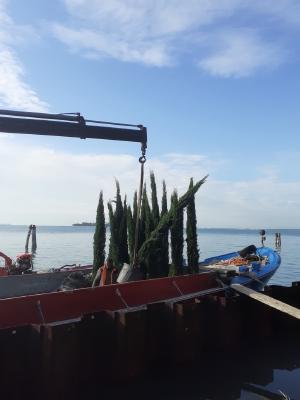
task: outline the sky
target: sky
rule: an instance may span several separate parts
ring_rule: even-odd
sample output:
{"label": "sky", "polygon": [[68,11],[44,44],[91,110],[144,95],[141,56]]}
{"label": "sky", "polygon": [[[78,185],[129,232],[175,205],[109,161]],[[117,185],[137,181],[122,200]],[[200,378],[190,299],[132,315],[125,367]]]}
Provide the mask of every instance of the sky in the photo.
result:
{"label": "sky", "polygon": [[[147,181],[151,170],[155,173],[160,197],[162,180],[166,180],[169,196],[175,187],[181,195],[187,190],[191,176],[196,181],[209,174],[207,181],[200,189],[196,197],[198,227],[260,228],[300,228],[300,140],[299,136],[300,114],[299,110],[300,90],[299,68],[300,0],[51,0],[0,0],[0,109],[8,109],[54,113],[80,112],[84,118],[145,125],[149,131],[146,168]],[[0,214],[0,224],[68,225],[83,221],[94,221],[99,193],[102,189],[106,203],[115,196],[115,179],[119,179],[122,195],[126,194],[130,203],[138,185],[140,146],[136,143],[56,138],[2,133],[0,137],[0,179],[2,191]]]}

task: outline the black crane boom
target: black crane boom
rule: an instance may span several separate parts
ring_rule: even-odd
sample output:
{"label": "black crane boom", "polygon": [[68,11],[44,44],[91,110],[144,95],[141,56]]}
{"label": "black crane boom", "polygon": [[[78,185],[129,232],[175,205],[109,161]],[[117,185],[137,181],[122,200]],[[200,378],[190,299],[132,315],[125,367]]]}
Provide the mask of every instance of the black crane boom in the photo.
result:
{"label": "black crane boom", "polygon": [[133,125],[93,121],[86,120],[79,114],[73,115],[40,113],[4,110],[0,110],[0,132],[23,134],[30,134],[54,136],[67,137],[74,137],[84,139],[88,138],[125,141],[142,143],[143,147],[146,148],[147,142],[147,128],[141,125]]}

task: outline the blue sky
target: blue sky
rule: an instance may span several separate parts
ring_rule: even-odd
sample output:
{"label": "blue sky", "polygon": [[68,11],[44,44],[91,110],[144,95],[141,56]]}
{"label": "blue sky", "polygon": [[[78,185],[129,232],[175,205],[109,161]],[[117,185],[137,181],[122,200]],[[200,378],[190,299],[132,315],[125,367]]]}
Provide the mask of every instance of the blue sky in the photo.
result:
{"label": "blue sky", "polygon": [[[147,172],[153,168],[159,184],[165,178],[170,191],[176,186],[181,194],[185,189],[191,176],[196,180],[209,173],[209,179],[197,197],[199,227],[300,227],[299,144],[299,58],[300,2],[295,0],[164,0],[69,0],[37,1],[0,0],[0,107],[23,110],[58,112],[81,112],[86,118],[143,124],[148,127],[149,141]],[[86,141],[2,135],[0,155],[2,162],[0,177],[9,190],[0,212],[0,223],[69,224],[79,220],[93,220],[99,190],[103,188],[106,199],[112,198],[114,191],[114,176],[120,180],[121,188],[131,197],[138,180],[137,158],[140,150],[136,144],[101,141]],[[23,197],[23,207],[19,202],[20,190]]]}

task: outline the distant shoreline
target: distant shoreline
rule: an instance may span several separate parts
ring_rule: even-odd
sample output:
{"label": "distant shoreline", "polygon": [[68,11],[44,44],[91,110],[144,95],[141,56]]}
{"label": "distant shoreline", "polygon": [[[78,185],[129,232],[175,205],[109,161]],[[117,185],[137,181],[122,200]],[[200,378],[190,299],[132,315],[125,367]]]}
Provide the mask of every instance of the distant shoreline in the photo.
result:
{"label": "distant shoreline", "polygon": [[96,223],[88,222],[82,222],[80,223],[75,223],[71,225],[73,226],[96,226]]}
{"label": "distant shoreline", "polygon": [[[247,231],[252,232],[256,231],[258,232],[262,229],[261,227],[257,228],[243,228],[221,227],[197,227],[197,231],[214,231],[218,230],[223,231],[237,231],[235,232],[243,231],[243,232]],[[70,225],[54,225],[38,224],[34,224],[39,228],[58,228],[79,227],[92,227],[96,226],[96,223],[83,222],[81,223],[77,223]],[[271,233],[278,231],[300,231],[300,228],[269,228],[265,227],[266,233],[270,232]],[[0,224],[1,229],[6,227],[9,228],[19,227],[28,228],[30,224]],[[106,227],[109,227],[109,223],[106,223]]]}

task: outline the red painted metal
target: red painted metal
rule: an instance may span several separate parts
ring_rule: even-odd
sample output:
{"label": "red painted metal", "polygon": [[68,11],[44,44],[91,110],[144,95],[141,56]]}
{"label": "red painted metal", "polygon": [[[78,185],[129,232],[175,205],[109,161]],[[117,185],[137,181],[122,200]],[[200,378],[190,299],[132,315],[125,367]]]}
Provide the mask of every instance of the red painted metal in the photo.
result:
{"label": "red painted metal", "polygon": [[2,252],[0,250],[0,257],[2,257],[4,259],[5,263],[4,267],[0,267],[0,276],[7,276],[8,274],[9,269],[12,265],[12,259]]}
{"label": "red painted metal", "polygon": [[171,277],[111,285],[102,287],[81,289],[76,290],[3,299],[0,300],[0,328],[16,327],[28,324],[41,324],[62,321],[80,317],[85,314],[107,310],[112,311],[123,309],[166,300],[184,295],[190,294],[209,289],[217,288],[218,285],[215,279],[215,274],[210,272],[202,274]]}

